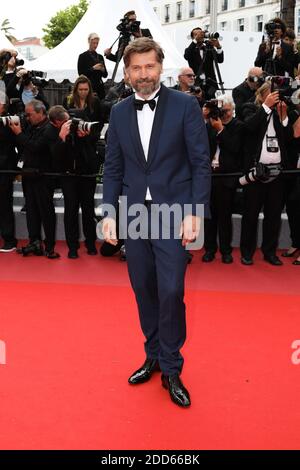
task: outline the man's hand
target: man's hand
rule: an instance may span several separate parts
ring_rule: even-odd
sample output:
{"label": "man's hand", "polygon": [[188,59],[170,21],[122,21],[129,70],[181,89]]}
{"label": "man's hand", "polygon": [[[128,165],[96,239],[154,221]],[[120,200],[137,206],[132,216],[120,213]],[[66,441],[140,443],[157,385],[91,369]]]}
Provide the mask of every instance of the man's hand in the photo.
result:
{"label": "man's hand", "polygon": [[220,118],[216,119],[214,119],[210,118],[210,123],[211,125],[217,132],[221,132],[224,128],[223,124]]}
{"label": "man's hand", "polygon": [[94,71],[95,70],[102,70],[104,69],[104,65],[100,63],[96,64],[93,66]]}
{"label": "man's hand", "polygon": [[116,246],[118,242],[117,236],[116,233],[116,223],[115,219],[114,219],[107,217],[103,220],[102,225],[102,231],[105,241],[106,242],[114,246]]}
{"label": "man's hand", "polygon": [[266,98],[264,102],[264,103],[268,108],[272,109],[278,102],[279,104],[279,92],[277,91],[273,91],[275,92],[270,93]]}
{"label": "man's hand", "polygon": [[59,136],[59,137],[63,142],[67,142],[66,141],[67,136],[70,134],[70,127],[72,122],[73,121],[69,120],[63,124],[60,131]]}
{"label": "man's hand", "polygon": [[104,50],[104,55],[107,56],[111,54],[112,52],[112,48],[108,48]]}
{"label": "man's hand", "polygon": [[90,135],[90,131],[83,131],[79,129],[77,129],[77,135],[79,138],[83,138],[89,135]]}
{"label": "man's hand", "polygon": [[18,123],[14,122],[11,121],[9,124],[10,128],[15,135],[18,135],[22,133],[21,123],[19,121]]}
{"label": "man's hand", "polygon": [[286,119],[287,115],[287,105],[284,101],[280,101],[276,106],[276,109],[279,116],[281,122],[282,122]]}
{"label": "man's hand", "polygon": [[211,38],[210,43],[213,47],[221,49],[220,48],[222,47],[218,39],[212,39]]}
{"label": "man's hand", "polygon": [[200,225],[201,221],[200,217],[196,216],[189,215],[184,218],[184,219],[181,225],[180,234],[181,239],[182,237],[182,246],[186,247],[185,246],[195,241],[199,235],[200,231]]}

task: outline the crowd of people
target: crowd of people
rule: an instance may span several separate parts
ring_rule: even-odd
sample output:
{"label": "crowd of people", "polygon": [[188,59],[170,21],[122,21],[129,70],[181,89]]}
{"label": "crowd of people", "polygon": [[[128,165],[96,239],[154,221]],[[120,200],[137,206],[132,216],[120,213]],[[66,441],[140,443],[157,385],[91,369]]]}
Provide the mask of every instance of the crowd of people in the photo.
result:
{"label": "crowd of people", "polygon": [[[300,57],[295,45],[295,34],[278,18],[274,18],[267,26],[267,38],[259,47],[257,56],[244,81],[233,89],[231,95],[220,89],[217,64],[224,62],[224,53],[218,35],[207,34],[200,28],[194,28],[191,33],[192,42],[185,50],[184,56],[190,66],[180,69],[176,91],[188,94],[199,103],[199,113],[203,113],[209,141],[212,179],[210,207],[211,217],[205,220],[205,251],[202,257],[203,262],[212,262],[219,248],[224,264],[232,264],[232,215],[236,207],[237,188],[243,188],[243,205],[240,247],[242,265],[252,265],[257,245],[257,229],[259,213],[264,212],[262,250],[265,261],[278,267],[282,262],[276,253],[280,231],[282,210],[286,207],[291,233],[292,246],[282,255],[296,258],[292,264],[300,265],[300,222],[300,177],[296,175],[283,175],[281,170],[300,168],[300,93],[291,87],[291,79],[297,79]],[[99,137],[105,123],[109,123],[111,109],[117,103],[135,93],[125,69],[123,81],[107,88],[103,80],[108,76],[105,60],[111,60],[118,65],[128,44],[140,37],[152,37],[149,29],[141,29],[134,10],[125,14],[120,26],[121,35],[115,54],[110,47],[104,51],[104,56],[98,54],[99,36],[92,32],[88,38],[89,48],[78,57],[78,77],[71,92],[62,103],[50,107],[45,98],[41,79],[17,64],[16,52],[1,51],[0,58],[9,54],[8,60],[1,60],[0,78],[4,85],[0,92],[0,172],[0,195],[0,232],[3,242],[0,252],[11,252],[17,249],[13,208],[13,184],[16,174],[8,174],[8,170],[21,172],[25,200],[28,235],[28,244],[17,250],[21,255],[44,255],[53,260],[60,256],[55,249],[56,220],[53,196],[55,188],[61,188],[64,198],[64,224],[69,259],[78,259],[79,241],[79,229],[78,212],[82,209],[82,222],[86,248],[89,255],[96,255],[96,222],[94,204],[96,178],[100,165],[99,150]],[[103,243],[101,251],[102,256],[110,256],[120,251],[124,260],[123,240],[119,240],[116,247]],[[243,173],[245,178],[225,176],[232,173]],[[58,179],[44,174],[50,172],[62,174]],[[46,237],[42,241],[42,227]]]}

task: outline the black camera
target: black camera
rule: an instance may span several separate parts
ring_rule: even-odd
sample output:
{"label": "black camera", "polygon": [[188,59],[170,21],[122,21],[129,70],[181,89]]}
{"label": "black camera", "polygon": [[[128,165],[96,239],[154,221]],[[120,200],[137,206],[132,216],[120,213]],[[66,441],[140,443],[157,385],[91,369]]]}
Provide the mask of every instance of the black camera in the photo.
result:
{"label": "black camera", "polygon": [[121,22],[116,28],[122,35],[127,36],[125,35],[129,36],[132,34],[139,32],[140,26],[140,21],[133,21],[126,17],[120,20]]}
{"label": "black camera", "polygon": [[34,70],[28,72],[22,76],[22,82],[24,86],[28,86],[31,83],[39,87],[45,87],[47,83],[45,79],[47,77],[47,73],[42,71],[38,71]]}
{"label": "black camera", "polygon": [[213,39],[217,39],[221,36],[220,35],[218,32],[214,32],[204,31],[204,39],[212,40]]}
{"label": "black camera", "polygon": [[297,82],[296,84],[296,88],[294,87],[294,83],[291,77],[279,76],[273,76],[265,78],[271,81],[271,92],[276,91],[280,92],[279,93],[279,97],[280,101],[284,101],[287,105],[293,102],[292,100],[292,96],[293,92],[297,89]]}
{"label": "black camera", "polygon": [[282,26],[280,24],[273,21],[271,21],[265,24],[265,29],[266,33],[270,38],[274,37],[275,31],[277,29],[282,29]]}
{"label": "black camera", "polygon": [[202,88],[199,86],[193,85],[189,87],[189,90],[191,94],[193,94],[197,95],[201,93],[202,92]]}
{"label": "black camera", "polygon": [[268,164],[268,165],[258,162],[256,166],[250,169],[249,172],[239,179],[239,181],[242,186],[256,182],[266,183],[271,181],[281,174],[281,164]]}
{"label": "black camera", "polygon": [[257,83],[259,87],[262,86],[265,81],[265,77],[263,76],[253,76],[249,75],[247,78],[248,81],[252,83]]}
{"label": "black camera", "polygon": [[221,119],[225,114],[225,112],[222,107],[223,105],[222,101],[214,99],[213,99],[205,102],[205,107],[209,109],[209,114],[208,112],[207,118],[216,120],[220,118]]}

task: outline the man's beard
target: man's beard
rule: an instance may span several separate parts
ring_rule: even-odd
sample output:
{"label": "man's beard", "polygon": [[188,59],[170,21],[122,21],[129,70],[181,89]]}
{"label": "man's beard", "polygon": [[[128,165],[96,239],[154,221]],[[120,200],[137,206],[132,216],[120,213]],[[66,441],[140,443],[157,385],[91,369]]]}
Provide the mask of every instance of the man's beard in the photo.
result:
{"label": "man's beard", "polygon": [[156,82],[153,80],[149,80],[145,79],[147,80],[137,80],[134,84],[134,89],[140,94],[145,96],[149,96],[155,92],[159,87],[159,82],[160,81]]}

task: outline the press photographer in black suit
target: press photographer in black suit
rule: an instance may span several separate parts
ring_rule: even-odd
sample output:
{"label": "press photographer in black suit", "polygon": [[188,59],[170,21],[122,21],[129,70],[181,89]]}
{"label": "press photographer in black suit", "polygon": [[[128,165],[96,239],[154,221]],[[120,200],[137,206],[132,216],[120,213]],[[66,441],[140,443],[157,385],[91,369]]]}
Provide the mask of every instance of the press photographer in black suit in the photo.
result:
{"label": "press photographer in black suit", "polygon": [[[219,109],[213,102],[206,102],[203,108],[206,121],[210,147],[210,153],[212,172],[213,174],[224,173],[232,173],[241,171],[243,163],[242,153],[243,137],[243,123],[234,117],[234,103],[231,97],[227,95],[224,95],[218,99],[221,106]],[[202,258],[202,262],[209,262],[213,261],[218,248],[217,235],[219,239],[219,246],[222,257],[222,262],[228,264],[233,263],[231,242],[232,238],[232,216],[235,193],[238,183],[237,178],[221,177],[216,177],[212,179],[212,187],[210,203],[211,213],[211,219],[206,219],[204,228],[205,234],[205,244],[204,242],[205,253]]]}
{"label": "press photographer in black suit", "polygon": [[94,197],[96,186],[96,176],[84,177],[80,175],[94,175],[98,173],[99,169],[99,164],[96,152],[96,146],[97,136],[93,134],[93,130],[83,129],[78,120],[71,119],[66,109],[61,106],[53,106],[49,112],[49,118],[51,123],[57,130],[57,139],[51,147],[52,163],[54,170],[61,173],[69,173],[74,176],[69,176],[61,177],[61,185],[64,196],[64,203],[65,207],[64,216],[64,222],[67,245],[69,249],[68,258],[73,259],[78,259],[79,239],[79,210],[80,206],[82,210],[82,222],[86,248],[89,255],[97,255],[95,244],[96,238],[96,233],[94,203]]}
{"label": "press photographer in black suit", "polygon": [[269,75],[274,75],[285,76],[286,74],[289,76],[294,77],[294,52],[291,46],[283,41],[283,38],[286,32],[286,24],[279,18],[275,18],[265,25],[265,30],[267,34],[267,39],[262,41],[259,47],[257,56],[255,60],[255,66],[261,67]]}
{"label": "press photographer in black suit", "polygon": [[107,77],[108,74],[106,69],[105,62],[103,56],[97,53],[96,50],[99,44],[100,38],[96,33],[92,33],[88,36],[89,48],[86,52],[79,55],[77,69],[78,67],[78,74],[83,75],[89,78],[92,84],[93,90],[98,95],[99,99],[103,99],[105,95],[104,87],[102,79]]}
{"label": "press photographer in black suit", "polygon": [[125,49],[128,44],[134,40],[141,37],[146,37],[153,38],[149,29],[140,29],[140,23],[137,19],[135,11],[131,10],[124,14],[120,24],[117,28],[121,35],[119,40],[117,52],[114,55],[112,52],[112,48],[105,49],[104,54],[107,59],[111,61],[115,62],[119,61],[122,57]]}
{"label": "press photographer in black suit", "polygon": [[[265,82],[257,91],[256,102],[244,106],[243,112],[245,129],[244,152],[244,169],[247,175],[253,174],[253,166],[261,175],[261,165],[268,170],[280,166],[284,168],[288,167],[287,145],[293,138],[293,128],[288,117],[286,103],[279,98],[279,91],[271,91],[271,82]],[[259,214],[262,209],[264,214],[263,225],[263,237],[261,249],[266,262],[278,266],[283,264],[276,255],[281,222],[281,213],[283,205],[284,183],[282,176],[278,176],[254,178],[256,180],[244,186],[244,212],[242,220],[241,241],[240,245],[242,258],[241,259],[242,264],[253,265],[253,257],[257,244],[257,227]]]}
{"label": "press photographer in black suit", "polygon": [[194,73],[197,77],[196,84],[198,81],[205,93],[206,99],[214,98],[215,92],[218,88],[218,82],[214,67],[214,60],[217,63],[223,63],[224,59],[224,54],[219,40],[214,38],[205,39],[205,32],[199,27],[192,29],[191,34],[192,42],[185,50],[184,57],[188,62],[189,66],[193,69]]}
{"label": "press photographer in black suit", "polygon": [[50,259],[56,259],[60,255],[54,251],[55,243],[55,232],[56,220],[53,199],[54,186],[52,178],[38,174],[52,170],[49,140],[49,132],[51,128],[47,115],[45,105],[41,102],[37,100],[33,100],[25,106],[26,115],[29,125],[24,132],[20,123],[10,122],[10,128],[16,136],[16,142],[20,150],[19,168],[23,168],[23,171],[28,172],[22,176],[23,189],[26,205],[26,217],[29,236],[29,244],[20,251],[25,256],[29,254],[40,256],[44,254],[41,238],[41,226],[43,225],[45,236],[45,254]]}

